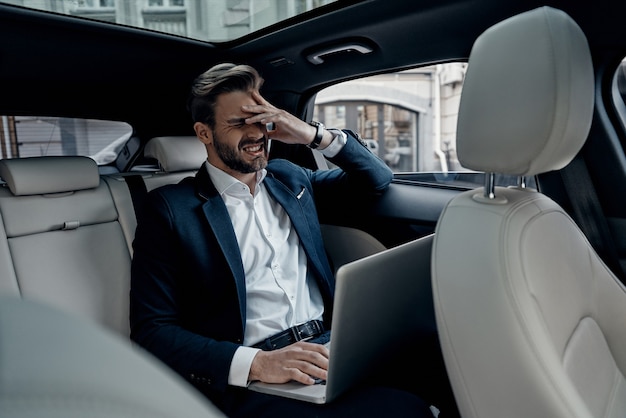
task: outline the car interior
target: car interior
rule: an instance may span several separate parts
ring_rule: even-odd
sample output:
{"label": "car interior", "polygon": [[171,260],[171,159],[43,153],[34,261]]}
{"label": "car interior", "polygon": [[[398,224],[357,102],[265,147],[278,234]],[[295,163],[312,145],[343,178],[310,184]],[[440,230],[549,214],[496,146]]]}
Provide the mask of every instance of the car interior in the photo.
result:
{"label": "car interior", "polygon": [[[626,65],[626,4],[609,0],[582,2],[519,0],[360,0],[263,2],[274,6],[254,16],[253,1],[227,2],[224,14],[210,12],[216,2],[173,0],[147,1],[141,16],[177,16],[187,10],[187,34],[141,28],[101,16],[130,7],[129,0],[84,1],[88,8],[65,10],[68,2],[0,1],[0,131],[0,415],[9,417],[62,416],[224,416],[195,387],[129,340],[130,269],[137,218],[147,192],[194,175],[206,159],[206,148],[196,139],[186,104],[190,84],[197,75],[219,62],[248,63],[265,78],[261,93],[269,102],[309,122],[320,113],[315,101],[327,88],[368,77],[404,74],[430,66],[460,61],[464,69],[453,154],[463,170],[446,172],[395,172],[391,186],[378,199],[354,202],[336,197],[332,219],[320,219],[328,256],[334,270],[426,236],[434,236],[431,262],[434,315],[429,318],[438,350],[411,348],[411,356],[421,362],[436,364],[434,373],[449,383],[462,417],[623,417],[626,413],[626,204]],[[32,156],[16,133],[20,126],[41,126],[47,118],[114,121],[130,128],[120,137],[106,162],[86,148],[90,138],[73,136],[60,153],[47,152],[51,144],[34,141]],[[270,158],[284,158],[314,171],[334,168],[320,153],[303,146],[272,141]],[[224,21],[245,16],[231,25],[229,34],[213,39],[193,37],[202,15],[214,19]],[[273,23],[252,30],[253,17],[267,16],[270,9],[277,13]],[[407,280],[420,276],[406,269]]]}

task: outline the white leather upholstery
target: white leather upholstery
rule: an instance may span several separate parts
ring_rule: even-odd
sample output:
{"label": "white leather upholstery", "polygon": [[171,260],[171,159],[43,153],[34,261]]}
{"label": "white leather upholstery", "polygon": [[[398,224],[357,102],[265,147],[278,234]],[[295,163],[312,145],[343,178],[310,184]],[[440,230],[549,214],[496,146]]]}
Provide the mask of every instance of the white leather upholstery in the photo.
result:
{"label": "white leather upholstery", "polygon": [[203,164],[207,157],[206,149],[203,143],[199,139],[194,136],[168,136],[152,138],[146,145],[144,152],[144,156],[156,159],[163,171],[169,173],[196,170]]}
{"label": "white leather upholstery", "polygon": [[593,105],[593,70],[586,38],[578,26],[565,13],[549,8],[541,8],[505,21],[490,28],[477,39],[472,49],[460,104],[457,132],[457,151],[459,160],[464,167],[480,171],[529,176],[562,168],[573,158],[583,145],[591,121]]}
{"label": "white leather upholstery", "polygon": [[1,297],[0,305],[0,416],[15,418],[81,418],[86,417],[101,418],[134,417],[138,418],[223,417],[222,413],[180,377],[144,351],[88,322],[42,305],[14,298]]}
{"label": "white leather upholstery", "polygon": [[[9,179],[9,185],[15,185],[16,195],[6,188],[0,188],[0,216],[3,221],[0,235],[4,235],[0,243],[0,258],[8,261],[0,267],[0,292],[18,295],[24,298],[38,300],[91,319],[123,335],[129,335],[128,313],[129,309],[130,266],[131,255],[119,216],[121,209],[116,206],[109,187],[99,176],[97,165],[85,162],[93,160],[81,157],[43,157],[0,161],[3,178]],[[131,202],[126,188],[126,201]],[[68,191],[68,184],[77,189]],[[33,194],[37,190],[43,194]]]}
{"label": "white leather upholstery", "polygon": [[144,156],[156,159],[161,171],[150,173],[143,173],[144,182],[148,191],[164,185],[176,183],[189,176],[193,176],[206,160],[207,156],[206,148],[198,138],[194,136],[166,136],[162,137],[156,137],[149,140],[144,149]]}
{"label": "white leather upholstery", "polygon": [[[453,199],[443,211],[436,229],[432,262],[433,293],[442,348],[459,408],[463,417],[625,417],[626,409],[626,289],[604,265],[574,222],[555,202],[540,193],[518,188],[495,188],[496,199],[484,198],[482,189],[466,192]],[[512,174],[534,174],[562,167],[570,162],[585,141],[591,123],[594,84],[588,45],[580,29],[568,16],[557,10],[545,7],[516,16],[483,33],[471,54],[462,99],[457,136],[459,159],[470,168]]]}
{"label": "white leather upholstery", "polygon": [[118,176],[109,175],[102,176],[102,180],[108,185],[114,204],[117,210],[118,220],[123,232],[127,247],[132,258],[133,250],[132,243],[134,239],[135,232],[137,224],[137,220],[132,199],[128,186],[122,177]]}
{"label": "white leather upholstery", "polygon": [[49,157],[37,157],[0,160],[0,178],[4,179],[13,194],[17,196],[63,192],[95,188],[99,183],[99,175],[96,162],[91,158],[79,156],[67,157],[51,156]]}

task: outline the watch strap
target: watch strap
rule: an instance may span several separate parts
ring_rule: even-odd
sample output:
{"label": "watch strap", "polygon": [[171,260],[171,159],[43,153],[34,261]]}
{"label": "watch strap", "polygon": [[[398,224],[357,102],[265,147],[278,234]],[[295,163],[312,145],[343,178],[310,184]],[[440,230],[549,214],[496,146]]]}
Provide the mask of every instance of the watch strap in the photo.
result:
{"label": "watch strap", "polygon": [[309,122],[310,125],[316,127],[316,132],[312,142],[307,145],[309,148],[314,149],[318,148],[323,138],[325,127],[321,122],[313,121]]}

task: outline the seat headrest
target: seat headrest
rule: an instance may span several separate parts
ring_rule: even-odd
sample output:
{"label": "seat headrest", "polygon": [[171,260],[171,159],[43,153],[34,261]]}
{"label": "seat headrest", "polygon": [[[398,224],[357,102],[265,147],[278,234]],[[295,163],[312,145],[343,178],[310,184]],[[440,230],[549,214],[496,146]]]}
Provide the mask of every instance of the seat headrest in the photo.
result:
{"label": "seat headrest", "polygon": [[562,168],[570,162],[582,147],[590,129],[594,103],[594,76],[591,56],[586,38],[579,26],[564,12],[548,7],[541,7],[505,20],[488,29],[476,40],[470,55],[468,69],[462,92],[457,129],[457,157],[464,167],[479,171],[529,176]]}
{"label": "seat headrest", "polygon": [[207,158],[207,153],[204,145],[196,136],[167,136],[152,138],[146,145],[144,152],[144,156],[156,159],[163,170],[168,173],[197,170],[204,162]]}
{"label": "seat headrest", "polygon": [[16,196],[59,193],[95,188],[99,186],[100,178],[97,164],[92,158],[81,156],[48,156],[44,157],[32,157],[0,160],[0,176],[7,184],[11,192]]}

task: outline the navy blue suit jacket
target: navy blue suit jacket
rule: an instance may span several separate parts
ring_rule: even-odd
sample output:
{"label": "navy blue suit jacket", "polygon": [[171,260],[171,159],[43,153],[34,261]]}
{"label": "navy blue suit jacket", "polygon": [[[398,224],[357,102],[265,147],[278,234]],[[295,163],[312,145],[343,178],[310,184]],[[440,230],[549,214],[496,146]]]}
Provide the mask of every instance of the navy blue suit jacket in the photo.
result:
{"label": "navy blue suit jacket", "polygon": [[[235,351],[242,343],[246,318],[246,293],[245,278],[238,244],[226,207],[203,166],[194,178],[190,177],[178,184],[161,187],[149,193],[139,220],[134,243],[131,286],[131,338],[151,352],[212,397],[225,390],[231,361]],[[349,134],[347,144],[332,161],[342,169],[312,171],[278,158],[269,162],[264,183],[268,191],[286,210],[308,258],[308,266],[318,284],[325,303],[325,323],[330,324],[334,286],[334,278],[325,251],[319,224],[316,200],[331,200],[337,197],[375,195],[385,189],[393,176],[385,164]]]}

